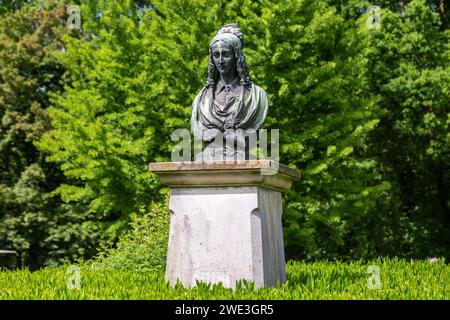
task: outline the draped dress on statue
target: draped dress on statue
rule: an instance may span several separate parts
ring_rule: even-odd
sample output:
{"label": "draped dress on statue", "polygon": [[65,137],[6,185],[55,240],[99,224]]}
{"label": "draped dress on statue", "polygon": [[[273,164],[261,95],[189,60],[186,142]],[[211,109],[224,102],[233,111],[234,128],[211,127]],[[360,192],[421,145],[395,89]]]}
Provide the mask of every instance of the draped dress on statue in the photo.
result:
{"label": "draped dress on statue", "polygon": [[[204,87],[195,98],[192,106],[191,129],[195,137],[207,143],[205,150],[200,155],[204,161],[210,161],[219,160],[237,157],[238,159],[242,159],[245,146],[245,135],[256,132],[260,128],[264,121],[268,110],[268,101],[266,92],[258,86],[252,83],[247,86],[242,86],[239,82],[239,78],[236,78],[233,82],[227,85],[221,80],[209,88]],[[237,148],[217,140],[216,138],[218,134],[222,134],[227,139],[234,140],[237,145]]]}

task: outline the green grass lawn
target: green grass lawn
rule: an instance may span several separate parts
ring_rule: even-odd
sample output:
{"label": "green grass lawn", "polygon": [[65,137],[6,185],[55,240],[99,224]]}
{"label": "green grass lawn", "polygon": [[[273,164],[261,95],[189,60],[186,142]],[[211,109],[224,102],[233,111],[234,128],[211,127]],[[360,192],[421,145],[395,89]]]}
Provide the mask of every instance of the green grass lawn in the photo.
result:
{"label": "green grass lawn", "polygon": [[[431,264],[426,261],[387,259],[368,262],[357,261],[352,263],[332,262],[324,262],[306,263],[289,261],[287,265],[288,282],[277,288],[263,288],[256,290],[248,286],[238,286],[235,292],[223,288],[219,285],[209,286],[202,284],[192,289],[185,289],[180,286],[173,288],[165,284],[164,271],[139,271],[97,270],[87,267],[80,267],[81,288],[68,289],[67,280],[70,273],[66,273],[67,268],[48,268],[33,272],[27,270],[7,271],[0,271],[0,299],[450,299],[450,266],[441,261]],[[370,265],[375,265],[380,269],[381,289],[372,289],[368,288],[368,280],[372,275],[367,270]]]}

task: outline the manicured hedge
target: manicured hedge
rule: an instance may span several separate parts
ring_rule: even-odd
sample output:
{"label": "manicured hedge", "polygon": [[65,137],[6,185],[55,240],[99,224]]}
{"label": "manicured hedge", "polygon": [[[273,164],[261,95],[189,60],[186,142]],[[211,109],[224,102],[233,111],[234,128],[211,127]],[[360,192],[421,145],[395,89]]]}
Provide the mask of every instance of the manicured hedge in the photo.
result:
{"label": "manicured hedge", "polygon": [[[200,284],[194,289],[185,289],[180,286],[173,288],[166,284],[163,271],[111,271],[94,269],[90,266],[80,266],[80,289],[68,289],[67,280],[74,273],[67,273],[67,267],[43,269],[35,272],[24,270],[0,272],[0,299],[450,299],[450,267],[442,260],[432,263],[427,261],[386,259],[367,262],[357,261],[352,263],[332,262],[324,262],[308,263],[289,261],[287,265],[288,282],[277,288],[254,289],[250,284],[241,283],[234,292],[219,285],[211,286]],[[380,272],[381,288],[377,290],[368,288],[368,279],[374,275],[367,272],[370,265],[378,267]]]}

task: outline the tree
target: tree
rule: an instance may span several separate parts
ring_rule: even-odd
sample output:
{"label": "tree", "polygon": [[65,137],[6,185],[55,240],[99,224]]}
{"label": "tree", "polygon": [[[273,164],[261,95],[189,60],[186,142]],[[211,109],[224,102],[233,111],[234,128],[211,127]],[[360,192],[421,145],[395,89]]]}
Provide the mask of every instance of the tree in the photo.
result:
{"label": "tree", "polygon": [[367,155],[367,138],[379,120],[376,100],[366,94],[369,90],[364,54],[368,44],[362,31],[346,30],[346,22],[322,1],[294,1],[287,3],[242,1],[174,1],[152,1],[151,7],[137,7],[133,1],[98,3],[86,2],[82,5],[84,37],[80,39],[66,36],[67,51],[59,54],[60,61],[70,72],[71,84],[65,86],[65,92],[53,95],[50,111],[53,129],[45,134],[38,146],[49,154],[48,160],[59,164],[69,180],[56,190],[64,200],[86,204],[91,214],[99,219],[98,223],[107,224],[112,238],[127,224],[129,215],[141,205],[160,200],[161,187],[156,177],[146,171],[149,162],[169,159],[172,146],[170,135],[175,128],[188,128],[192,99],[205,82],[209,41],[220,26],[233,21],[240,23],[245,35],[245,49],[253,80],[269,92],[270,109],[266,127],[281,129],[282,161],[302,169],[303,179],[287,197],[289,205],[285,219],[287,247],[290,257],[315,257],[364,256],[364,245],[357,244],[358,236],[352,229],[376,208],[377,201],[384,196],[388,186],[378,175],[375,161]]}
{"label": "tree", "polygon": [[388,212],[401,217],[398,224],[402,237],[398,242],[401,246],[399,251],[414,257],[422,257],[428,255],[439,255],[450,256],[449,248],[450,208],[450,152],[450,110],[448,104],[450,96],[449,83],[449,32],[445,28],[445,22],[435,8],[425,1],[409,1],[404,6],[402,14],[382,10],[382,31],[371,33],[371,49],[368,55],[371,67],[370,76],[373,93],[381,97],[380,104],[384,111],[384,115],[372,139],[373,154],[378,158],[384,174],[395,186],[392,199],[400,205],[396,208],[393,204]]}
{"label": "tree", "polygon": [[[377,159],[379,172],[392,187],[385,202],[360,225],[365,230],[370,230],[371,246],[374,253],[413,257],[424,257],[434,255],[450,256],[450,241],[448,229],[450,191],[448,159],[449,132],[448,47],[448,16],[444,1],[386,1],[376,2],[380,6],[381,28],[371,30],[367,35],[370,45],[365,55],[368,60],[367,68],[370,86],[370,94],[378,97],[381,110],[380,123],[370,135],[369,148],[370,155]],[[371,2],[354,0],[343,3],[339,1],[327,1],[332,5],[337,7],[341,15],[354,27],[366,21],[371,13],[365,13]]]}
{"label": "tree", "polygon": [[3,14],[0,23],[0,170],[0,247],[9,247],[19,251],[25,264],[33,268],[46,264],[59,263],[68,259],[91,254],[95,247],[94,227],[83,223],[87,218],[81,208],[65,204],[50,192],[64,180],[59,169],[53,164],[45,162],[43,153],[33,145],[51,126],[47,111],[49,92],[61,92],[65,81],[64,76],[65,68],[54,59],[53,52],[63,50],[60,37],[69,31],[65,26],[66,16],[64,3],[60,1],[49,1],[45,7],[32,4],[24,5],[19,9]]}

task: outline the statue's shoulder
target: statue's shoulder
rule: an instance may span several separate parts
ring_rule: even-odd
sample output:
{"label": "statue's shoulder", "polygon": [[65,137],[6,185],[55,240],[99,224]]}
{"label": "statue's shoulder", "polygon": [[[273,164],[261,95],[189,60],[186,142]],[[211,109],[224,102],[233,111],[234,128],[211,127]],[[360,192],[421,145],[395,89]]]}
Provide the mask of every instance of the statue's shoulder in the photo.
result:
{"label": "statue's shoulder", "polygon": [[197,96],[201,96],[207,89],[204,85],[201,90],[197,93]]}
{"label": "statue's shoulder", "polygon": [[252,82],[252,90],[254,90],[256,94],[267,99],[267,94],[265,90],[263,88]]}
{"label": "statue's shoulder", "polygon": [[204,86],[197,94],[195,98],[194,99],[194,103],[198,102],[207,92],[207,88]]}
{"label": "statue's shoulder", "polygon": [[266,91],[264,89],[253,82],[252,81],[252,85],[255,91],[256,90],[259,92],[266,94]]}

